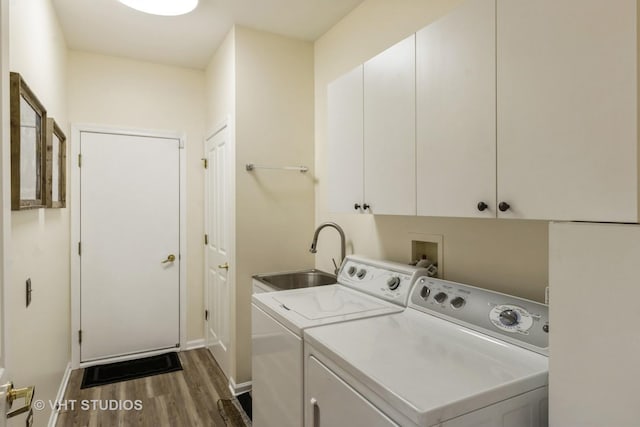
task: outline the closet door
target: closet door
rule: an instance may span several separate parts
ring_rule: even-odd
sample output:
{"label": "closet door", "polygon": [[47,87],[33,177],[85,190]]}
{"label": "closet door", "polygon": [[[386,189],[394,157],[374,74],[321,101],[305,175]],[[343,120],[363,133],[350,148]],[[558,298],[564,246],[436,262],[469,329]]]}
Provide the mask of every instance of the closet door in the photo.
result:
{"label": "closet door", "polygon": [[363,198],[363,75],[363,66],[361,65],[353,70],[330,83],[327,88],[328,130],[328,159],[327,164],[328,186],[328,203],[330,212],[358,212],[362,210]]}
{"label": "closet door", "polygon": [[413,35],[364,63],[364,187],[365,201],[370,207],[371,213],[378,214],[416,215],[415,132],[415,36]]}
{"label": "closet door", "polygon": [[498,201],[510,206],[498,216],[508,218],[553,219],[634,222],[638,221],[637,202],[637,80],[636,0],[497,0],[497,91],[498,133],[497,137]]}
{"label": "closet door", "polygon": [[417,214],[427,216],[484,217],[496,217],[496,165],[495,0],[468,0],[454,11],[418,32],[416,36],[417,102]]}

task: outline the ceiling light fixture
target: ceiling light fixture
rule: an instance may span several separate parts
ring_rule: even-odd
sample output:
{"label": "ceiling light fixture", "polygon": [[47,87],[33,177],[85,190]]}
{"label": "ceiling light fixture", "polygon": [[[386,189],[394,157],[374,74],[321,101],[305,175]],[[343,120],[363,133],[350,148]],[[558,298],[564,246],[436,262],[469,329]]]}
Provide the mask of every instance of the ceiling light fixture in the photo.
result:
{"label": "ceiling light fixture", "polygon": [[121,3],[131,8],[150,14],[165,16],[174,16],[186,14],[194,10],[198,4],[198,0],[117,0]]}

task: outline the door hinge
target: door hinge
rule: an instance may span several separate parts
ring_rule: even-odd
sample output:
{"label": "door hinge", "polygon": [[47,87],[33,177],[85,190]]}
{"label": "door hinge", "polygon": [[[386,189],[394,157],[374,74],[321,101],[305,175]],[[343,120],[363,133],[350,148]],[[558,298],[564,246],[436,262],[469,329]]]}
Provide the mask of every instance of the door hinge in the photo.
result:
{"label": "door hinge", "polygon": [[205,310],[205,320],[208,320],[209,318],[209,311],[207,310]]}
{"label": "door hinge", "polygon": [[78,167],[81,167],[82,163],[82,158],[81,154],[78,154]]}
{"label": "door hinge", "polygon": [[208,159],[206,158],[202,158],[204,167],[206,170],[208,167]]}
{"label": "door hinge", "polygon": [[205,234],[204,237],[204,242],[206,246],[208,243],[208,234]]}
{"label": "door hinge", "polygon": [[78,254],[80,257],[81,253],[81,242],[78,242]]}
{"label": "door hinge", "polygon": [[82,342],[82,330],[78,330],[78,343],[81,344]]}

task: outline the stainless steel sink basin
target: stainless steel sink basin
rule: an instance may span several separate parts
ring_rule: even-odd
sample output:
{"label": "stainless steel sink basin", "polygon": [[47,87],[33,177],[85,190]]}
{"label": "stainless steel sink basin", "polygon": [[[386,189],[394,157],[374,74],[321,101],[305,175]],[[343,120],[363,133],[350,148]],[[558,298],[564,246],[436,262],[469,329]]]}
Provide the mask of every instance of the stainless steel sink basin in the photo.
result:
{"label": "stainless steel sink basin", "polygon": [[288,272],[256,275],[252,277],[274,290],[283,290],[303,288],[333,284],[337,283],[336,276],[316,269]]}

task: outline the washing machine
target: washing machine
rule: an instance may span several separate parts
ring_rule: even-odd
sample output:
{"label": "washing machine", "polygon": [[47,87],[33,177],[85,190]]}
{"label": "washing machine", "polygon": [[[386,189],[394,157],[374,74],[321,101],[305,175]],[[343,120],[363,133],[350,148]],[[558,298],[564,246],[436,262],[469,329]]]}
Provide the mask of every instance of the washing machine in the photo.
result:
{"label": "washing machine", "polygon": [[463,284],[421,276],[412,291],[407,309],[395,314],[309,329],[305,333],[305,427],[385,427],[390,426],[425,427],[540,427],[548,425],[548,306],[535,302]]}
{"label": "washing machine", "polygon": [[410,291],[418,278],[427,274],[425,269],[397,263],[376,260],[350,255],[343,262],[337,277],[337,284],[318,287],[257,294],[252,295],[252,381],[253,427],[301,427],[304,421],[303,412],[303,363],[304,359],[303,342],[303,332],[322,325],[347,323],[356,319],[378,317],[400,312],[406,308]]}

